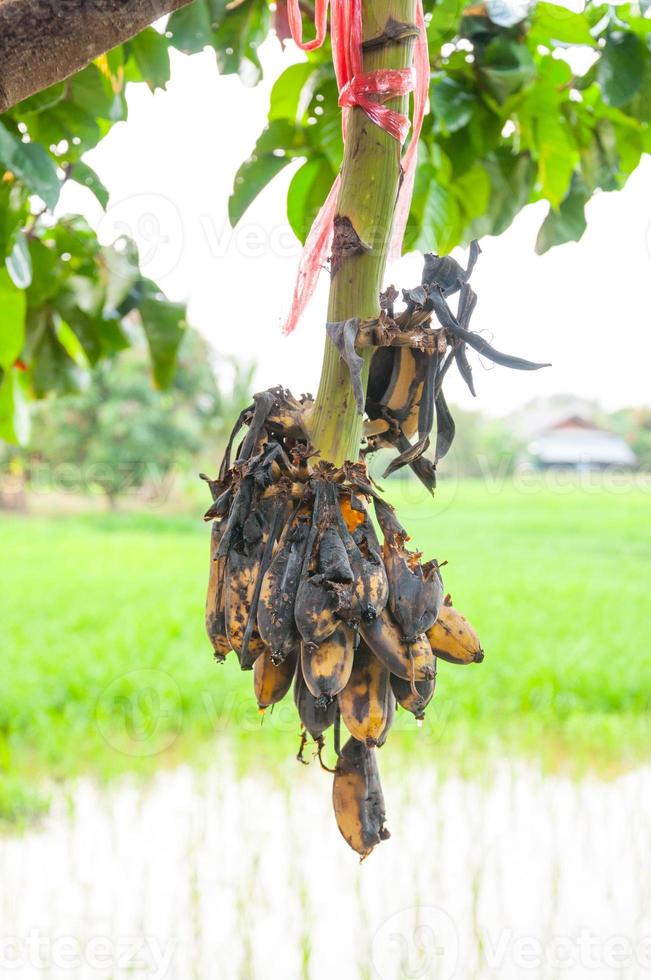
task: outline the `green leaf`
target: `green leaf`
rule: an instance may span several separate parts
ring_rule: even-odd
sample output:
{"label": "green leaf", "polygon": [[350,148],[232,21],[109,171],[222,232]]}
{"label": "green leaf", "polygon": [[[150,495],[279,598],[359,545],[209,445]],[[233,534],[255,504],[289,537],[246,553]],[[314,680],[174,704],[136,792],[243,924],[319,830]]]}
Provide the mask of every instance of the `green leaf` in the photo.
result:
{"label": "green leaf", "polygon": [[517,155],[506,149],[501,149],[490,155],[482,164],[490,180],[491,186],[488,203],[484,214],[473,222],[470,237],[481,237],[485,235],[500,235],[508,228],[519,211],[528,203],[537,170],[535,163],[526,155]]}
{"label": "green leaf", "polygon": [[114,311],[118,311],[135,286],[140,282],[141,276],[138,263],[138,251],[134,241],[125,238],[120,241],[120,249],[114,245],[102,249],[102,256],[107,274],[107,280],[104,310],[105,315]]}
{"label": "green leaf", "polygon": [[442,74],[435,79],[430,91],[431,106],[435,121],[440,131],[446,134],[455,132],[466,126],[472,118],[476,104],[476,98],[470,93],[466,91],[454,80]]}
{"label": "green leaf", "polygon": [[[303,132],[307,143],[313,148],[317,155],[325,155],[333,169],[338,170],[341,164],[343,156],[343,145],[341,121],[341,113],[338,107],[338,92],[334,78],[328,78],[317,87],[308,112],[312,112],[320,106],[324,113],[310,117],[317,122],[307,123]],[[317,94],[321,96],[323,101],[316,101]]]}
{"label": "green leaf", "polygon": [[3,375],[0,380],[0,439],[15,444],[24,444],[27,440],[29,433],[29,415],[18,373],[14,370],[10,370]]}
{"label": "green leaf", "polygon": [[549,113],[538,118],[536,124],[536,138],[538,153],[538,177],[542,195],[548,199],[552,207],[558,207],[567,192],[574,169],[579,159],[578,151],[572,138],[571,130],[562,116]]}
{"label": "green leaf", "polygon": [[47,328],[38,334],[38,342],[33,350],[29,376],[30,385],[38,399],[50,393],[65,394],[78,390],[83,380],[86,376],[70,357],[65,349],[59,342],[53,330]]}
{"label": "green leaf", "polygon": [[314,65],[309,62],[304,62],[289,67],[278,77],[271,91],[269,112],[268,117],[270,122],[274,120],[285,119],[295,122],[299,121],[305,109],[303,91],[308,81],[315,73]]}
{"label": "green leaf", "polygon": [[482,75],[497,98],[501,101],[530,84],[536,76],[536,67],[531,53],[525,46],[505,37],[496,37],[486,47],[477,61]]}
{"label": "green leaf", "polygon": [[17,288],[22,290],[27,288],[31,285],[32,279],[32,264],[27,240],[21,229],[15,236],[13,247],[9,255],[5,261],[7,271],[12,281]]}
{"label": "green leaf", "polygon": [[184,8],[173,13],[167,24],[167,32],[171,34],[170,43],[186,54],[195,54],[202,50],[212,42],[211,15],[205,0],[195,0],[195,2]]}
{"label": "green leaf", "polygon": [[462,223],[459,205],[452,191],[448,188],[436,185],[432,189],[426,203],[423,221],[423,245],[441,255],[446,255],[460,242],[462,230]]}
{"label": "green leaf", "polygon": [[69,80],[65,105],[71,103],[77,110],[81,110],[94,119],[104,119],[114,122],[125,118],[122,100],[113,87],[113,79],[105,74],[96,64],[92,63]]}
{"label": "green leaf", "polygon": [[597,67],[597,78],[603,92],[604,101],[610,106],[619,107],[629,103],[641,87],[648,56],[648,50],[639,38],[630,33],[616,32],[609,35]]}
{"label": "green leaf", "polygon": [[240,168],[235,177],[233,192],[229,200],[229,220],[234,228],[252,202],[266,185],[299,153],[304,152],[304,143],[298,129],[287,120],[274,120],[262,133],[251,156]]}
{"label": "green leaf", "polygon": [[60,317],[56,315],[54,327],[57,338],[59,342],[70,358],[81,368],[88,368],[90,363],[86,353],[76,334],[66,322]]}
{"label": "green leaf", "polygon": [[585,206],[590,195],[584,185],[577,181],[573,183],[573,188],[563,201],[557,210],[550,209],[538,233],[535,249],[537,254],[542,254],[552,247],[571,241],[579,241],[586,228]]}
{"label": "green leaf", "polygon": [[12,134],[0,122],[0,160],[8,170],[25,183],[31,192],[39,196],[51,211],[56,205],[60,190],[60,183],[54,163],[44,148],[36,143],[23,143]]}
{"label": "green leaf", "polygon": [[213,3],[213,43],[220,73],[225,74],[237,73],[244,85],[255,85],[261,77],[262,71],[257,52],[258,48],[266,38],[269,30],[270,16],[268,5],[257,0],[246,0],[229,9],[223,0]]}
{"label": "green leaf", "polygon": [[144,79],[152,92],[159,88],[164,89],[170,77],[170,63],[167,39],[150,26],[130,41],[130,49],[141,72]]}
{"label": "green leaf", "polygon": [[14,363],[21,353],[25,337],[25,323],[26,301],[25,294],[13,284],[8,273],[4,268],[0,268],[0,309],[2,316],[2,320],[0,332],[0,368],[7,370],[12,368]]}
{"label": "green leaf", "polygon": [[491,181],[485,167],[478,163],[459,177],[455,178],[452,188],[458,200],[463,216],[464,222],[469,225],[486,213],[489,204],[491,191]]}
{"label": "green leaf", "polygon": [[172,382],[176,371],[178,349],[185,335],[186,324],[185,320],[186,312],[184,305],[170,302],[159,293],[153,283],[149,283],[150,294],[142,300],[139,307],[143,325],[151,355],[154,381],[159,388],[168,388]]}
{"label": "green leaf", "polygon": [[58,261],[58,256],[54,248],[46,246],[38,239],[32,239],[29,244],[33,274],[27,297],[30,308],[39,307],[57,294],[61,287],[62,278],[68,271],[66,265]]}
{"label": "green leaf", "polygon": [[69,178],[90,190],[99,202],[103,208],[107,207],[109,200],[109,192],[94,170],[82,161],[75,162],[69,172]]}
{"label": "green leaf", "polygon": [[287,214],[290,225],[298,239],[303,243],[319,210],[324,202],[331,188],[335,174],[326,158],[322,157],[310,160],[298,169],[293,178],[288,189],[287,200]]}
{"label": "green leaf", "polygon": [[59,82],[54,85],[22,101],[13,111],[17,116],[22,116],[25,114],[37,113],[46,111],[61,102],[65,97],[66,91],[65,82]]}
{"label": "green leaf", "polygon": [[436,51],[440,48],[443,41],[450,39],[458,32],[462,12],[466,4],[465,0],[438,0],[431,10],[431,19],[427,27],[428,38],[431,49]]}
{"label": "green leaf", "polygon": [[595,42],[590,32],[590,26],[585,16],[579,13],[575,13],[563,6],[554,3],[538,2],[534,7],[529,37],[533,42],[550,46],[550,40],[566,44],[589,45],[594,46]]}

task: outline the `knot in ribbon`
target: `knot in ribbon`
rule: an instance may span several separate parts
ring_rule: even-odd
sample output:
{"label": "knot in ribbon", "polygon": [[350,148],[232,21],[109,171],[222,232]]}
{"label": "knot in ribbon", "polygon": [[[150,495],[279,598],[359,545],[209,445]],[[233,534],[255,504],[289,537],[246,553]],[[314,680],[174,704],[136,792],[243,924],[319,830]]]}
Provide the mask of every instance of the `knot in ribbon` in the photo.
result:
{"label": "knot in ribbon", "polygon": [[405,141],[410,125],[409,117],[388,108],[383,104],[392,98],[404,96],[414,89],[416,84],[415,72],[413,68],[405,69],[387,69],[354,75],[341,89],[338,105],[343,108],[351,108],[356,105],[362,108],[373,122],[386,131],[401,144]]}

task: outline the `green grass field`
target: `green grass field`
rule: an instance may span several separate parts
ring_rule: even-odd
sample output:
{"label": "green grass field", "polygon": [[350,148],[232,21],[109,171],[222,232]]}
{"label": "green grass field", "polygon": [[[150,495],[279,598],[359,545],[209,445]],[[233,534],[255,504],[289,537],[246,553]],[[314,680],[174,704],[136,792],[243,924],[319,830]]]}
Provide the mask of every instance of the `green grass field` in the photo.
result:
{"label": "green grass field", "polygon": [[[545,765],[615,769],[647,758],[651,735],[651,626],[648,595],[651,564],[651,489],[586,489],[507,484],[499,491],[478,482],[444,486],[431,504],[413,484],[390,493],[418,548],[449,563],[444,572],[446,587],[479,631],[487,656],[483,664],[463,668],[441,663],[437,695],[422,730],[402,711],[385,751],[389,765],[403,764],[406,753],[474,763],[501,751],[538,756]],[[0,701],[0,814],[17,820],[39,808],[48,779],[59,779],[88,769],[105,774],[131,769],[142,773],[183,758],[209,755],[215,738],[231,738],[243,761],[296,750],[298,726],[291,698],[262,723],[250,692],[251,675],[238,672],[232,656],[224,667],[214,666],[203,631],[203,603],[208,560],[208,529],[197,519],[133,515],[61,517],[3,517],[0,522],[3,558],[0,615],[3,653]]]}

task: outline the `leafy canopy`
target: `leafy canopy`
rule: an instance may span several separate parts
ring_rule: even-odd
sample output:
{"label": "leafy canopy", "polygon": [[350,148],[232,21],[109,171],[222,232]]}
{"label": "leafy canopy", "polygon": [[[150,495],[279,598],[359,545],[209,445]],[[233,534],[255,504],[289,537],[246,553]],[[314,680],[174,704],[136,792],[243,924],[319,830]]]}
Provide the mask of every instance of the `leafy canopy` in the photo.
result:
{"label": "leafy canopy", "polygon": [[[543,1],[524,15],[516,0],[487,0],[486,4],[466,6],[462,0],[425,0],[431,58],[430,112],[424,127],[416,185],[405,247],[445,252],[474,237],[501,234],[526,203],[546,199],[550,208],[538,234],[537,251],[580,238],[585,228],[585,204],[596,191],[619,189],[651,146],[651,63],[648,0],[617,5],[588,3],[580,13]],[[100,58],[76,76],[30,98],[0,118],[0,439],[15,441],[26,436],[26,399],[76,390],[90,369],[130,345],[129,320],[140,319],[149,343],[154,381],[162,388],[170,384],[185,326],[185,308],[166,300],[154,282],[140,274],[136,246],[126,238],[106,248],[80,215],[54,216],[63,183],[72,180],[88,188],[106,209],[110,192],[82,158],[127,114],[126,86],[144,82],[155,91],[169,80],[171,47],[190,54],[212,47],[221,73],[237,73],[245,84],[256,84],[262,73],[256,49],[272,30],[286,38],[286,0],[270,5],[264,0],[199,0],[170,16],[163,33],[152,28]],[[327,46],[281,74],[272,91],[267,126],[237,174],[229,205],[232,224],[236,224],[259,192],[289,163],[300,161],[287,192],[287,219],[302,241],[341,163],[342,144],[335,82]]]}
{"label": "leafy canopy", "polygon": [[0,447],[0,466],[24,473],[31,488],[41,493],[48,491],[84,493],[100,491],[112,502],[143,487],[159,503],[169,489],[166,479],[176,465],[187,466],[201,450],[218,456],[218,447],[224,445],[237,414],[250,395],[252,368],[233,365],[232,384],[219,384],[210,365],[208,345],[194,329],[187,328],[179,352],[177,369],[169,387],[158,391],[147,381],[145,341],[140,329],[132,332],[133,347],[118,354],[112,362],[101,362],[91,370],[90,382],[80,391],[34,407],[29,449],[7,447],[4,453]]}
{"label": "leafy canopy", "polygon": [[[581,237],[585,228],[585,205],[595,192],[620,189],[651,145],[651,66],[649,5],[587,3],[581,13],[542,0],[528,9],[514,0],[493,0],[470,6],[463,0],[425,0],[431,63],[430,112],[426,118],[419,150],[419,163],[405,249],[434,250],[442,254],[477,237],[502,234],[525,204],[546,200],[550,208],[537,236],[537,252]],[[238,173],[230,203],[231,222],[236,223],[259,191],[284,167],[298,158],[303,161],[290,183],[287,199],[288,220],[302,241],[338,170],[342,152],[339,113],[329,51],[311,52],[306,63],[288,68],[273,85],[267,127]]]}

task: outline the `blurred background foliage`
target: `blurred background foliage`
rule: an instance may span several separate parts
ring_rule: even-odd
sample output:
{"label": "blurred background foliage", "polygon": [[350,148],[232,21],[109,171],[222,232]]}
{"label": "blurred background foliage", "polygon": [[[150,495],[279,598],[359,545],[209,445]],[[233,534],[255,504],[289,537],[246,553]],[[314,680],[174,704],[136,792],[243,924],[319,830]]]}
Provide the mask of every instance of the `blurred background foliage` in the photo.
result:
{"label": "blurred background foliage", "polygon": [[[538,235],[538,251],[581,236],[585,228],[584,206],[595,192],[620,189],[650,146],[651,64],[648,4],[587,4],[580,13],[544,1],[528,7],[498,0],[468,7],[460,0],[425,0],[431,58],[430,112],[424,127],[417,181],[405,246],[446,252],[476,236],[501,234],[526,203],[545,199],[551,206]],[[61,214],[57,207],[62,187],[69,180],[87,187],[106,209],[110,193],[83,158],[127,113],[126,88],[133,82],[163,89],[170,77],[170,48],[189,54],[211,47],[220,73],[237,73],[245,84],[255,84],[262,77],[257,48],[273,30],[282,43],[288,36],[286,2],[198,0],[157,26],[103,56],[75,76],[28,99],[0,117],[0,439],[15,443],[28,438],[28,400],[78,392],[101,364],[113,362],[132,342],[131,324],[138,322],[146,337],[153,380],[161,390],[171,385],[186,325],[184,305],[168,302],[155,283],[140,274],[136,246],[126,238],[104,247],[82,216]],[[289,185],[287,217],[298,238],[303,239],[337,172],[342,152],[339,110],[328,45],[285,71],[273,86],[267,127],[236,176],[230,204],[230,219],[235,225],[260,190],[292,160],[303,161]]]}
{"label": "blurred background foliage", "polygon": [[[142,330],[130,326],[129,336],[132,346],[116,355],[112,362],[101,362],[92,368],[80,391],[34,405],[32,413],[32,428],[28,447],[6,445],[0,449],[0,471],[7,473],[5,495],[18,502],[16,487],[35,494],[62,494],[74,499],[102,494],[112,510],[123,497],[158,504],[170,493],[170,479],[181,468],[194,471],[200,454],[206,465],[216,465],[237,415],[250,398],[254,367],[231,362],[230,380],[217,379],[210,361],[208,345],[196,331],[187,327],[179,352],[177,367],[170,385],[163,391],[151,385],[147,372],[148,351]],[[0,479],[0,508],[2,504],[2,483]]]}

